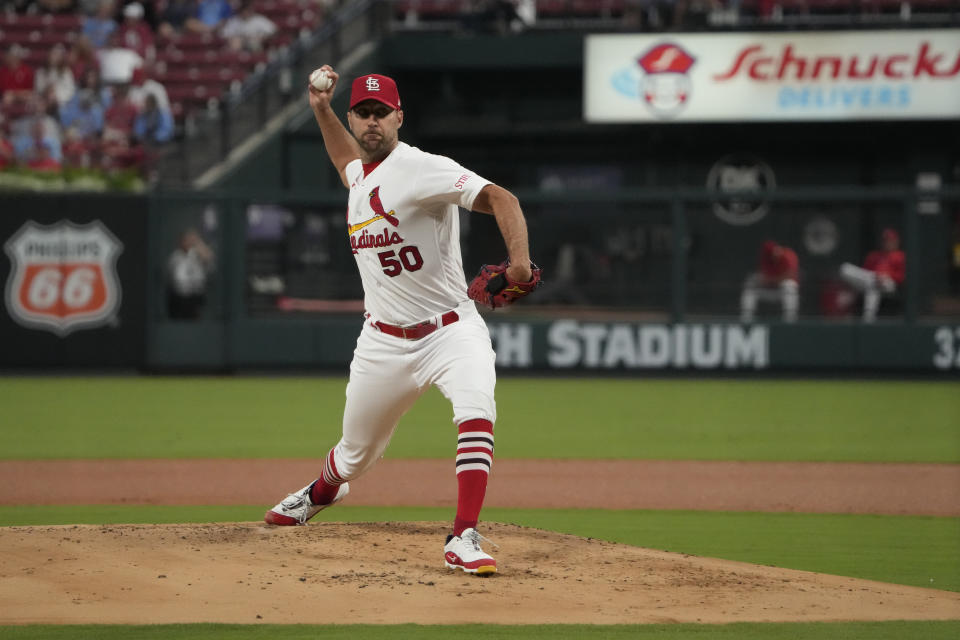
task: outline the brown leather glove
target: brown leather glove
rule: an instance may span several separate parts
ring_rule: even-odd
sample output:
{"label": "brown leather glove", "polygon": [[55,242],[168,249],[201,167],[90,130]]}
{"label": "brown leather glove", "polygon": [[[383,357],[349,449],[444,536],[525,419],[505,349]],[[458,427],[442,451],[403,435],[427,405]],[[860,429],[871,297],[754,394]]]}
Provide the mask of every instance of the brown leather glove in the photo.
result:
{"label": "brown leather glove", "polygon": [[517,282],[508,277],[506,273],[510,261],[506,261],[498,265],[483,265],[478,274],[471,282],[468,288],[468,296],[478,303],[492,309],[507,306],[530,294],[540,285],[542,270],[531,262],[532,279],[527,282]]}

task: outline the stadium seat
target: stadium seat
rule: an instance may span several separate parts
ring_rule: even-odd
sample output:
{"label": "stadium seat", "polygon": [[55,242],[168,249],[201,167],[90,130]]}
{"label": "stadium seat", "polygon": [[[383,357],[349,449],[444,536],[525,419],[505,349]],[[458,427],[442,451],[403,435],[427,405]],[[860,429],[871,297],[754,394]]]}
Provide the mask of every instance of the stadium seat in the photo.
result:
{"label": "stadium seat", "polygon": [[79,15],[24,14],[4,13],[0,15],[0,28],[15,30],[36,30],[61,32],[66,31],[79,30],[82,20]]}
{"label": "stadium seat", "polygon": [[194,67],[182,68],[178,67],[173,69],[169,69],[162,73],[157,73],[155,79],[166,86],[179,83],[184,84],[190,83],[207,85],[228,84],[234,81],[243,80],[247,75],[244,70],[231,67],[214,68],[210,67]]}
{"label": "stadium seat", "polygon": [[163,48],[167,48],[183,50],[212,50],[224,47],[224,40],[215,34],[203,34],[183,33],[170,38],[157,38],[156,44],[158,49]]}

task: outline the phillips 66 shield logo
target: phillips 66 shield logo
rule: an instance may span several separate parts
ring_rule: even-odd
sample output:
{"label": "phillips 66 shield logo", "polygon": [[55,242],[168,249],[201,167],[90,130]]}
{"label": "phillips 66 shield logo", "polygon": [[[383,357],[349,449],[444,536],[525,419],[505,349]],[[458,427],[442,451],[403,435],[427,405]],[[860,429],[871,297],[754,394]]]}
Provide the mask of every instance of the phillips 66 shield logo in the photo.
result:
{"label": "phillips 66 shield logo", "polygon": [[28,220],[6,243],[4,248],[11,261],[11,270],[6,286],[6,306],[12,318],[25,327],[49,330],[62,337],[75,330],[102,325],[112,321],[121,299],[121,289],[115,266],[124,245],[99,221],[81,225],[62,220],[48,227]]}

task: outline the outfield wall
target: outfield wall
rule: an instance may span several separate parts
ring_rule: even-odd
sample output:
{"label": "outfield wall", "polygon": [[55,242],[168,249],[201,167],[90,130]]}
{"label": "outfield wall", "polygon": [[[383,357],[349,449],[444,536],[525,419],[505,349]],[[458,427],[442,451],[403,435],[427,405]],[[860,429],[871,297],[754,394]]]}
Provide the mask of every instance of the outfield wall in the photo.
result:
{"label": "outfield wall", "polygon": [[[206,194],[161,194],[148,197],[56,196],[46,198],[2,196],[0,226],[6,255],[0,266],[5,292],[0,324],[0,366],[7,368],[120,367],[147,370],[239,370],[247,368],[291,368],[345,371],[363,319],[353,260],[336,224],[342,220],[340,194],[299,194],[257,200],[283,204],[257,205],[252,198]],[[960,372],[960,316],[928,313],[921,287],[906,286],[900,306],[871,325],[862,324],[855,312],[834,316],[819,315],[813,307],[795,324],[780,323],[775,307],[749,325],[738,322],[735,301],[739,279],[702,280],[713,262],[697,263],[689,250],[690,209],[710,194],[677,191],[621,194],[623,202],[644,205],[668,231],[663,259],[642,262],[648,285],[626,290],[611,279],[603,306],[556,296],[573,288],[559,281],[556,265],[546,265],[545,287],[520,307],[487,315],[500,369],[533,372],[664,371],[687,372],[926,372],[953,376]],[[197,228],[217,255],[202,313],[192,320],[171,320],[165,304],[166,258],[184,228]],[[914,193],[854,191],[832,194],[840,200],[866,197],[901,203],[908,255],[930,254],[931,220],[916,214]],[[496,232],[478,225],[463,235],[465,265],[498,253]],[[543,211],[551,211],[551,202],[531,196],[530,222],[535,245],[569,228],[544,224]],[[604,227],[603,215],[621,219],[625,209],[595,195],[593,223]],[[718,305],[702,311],[701,291],[728,288]],[[921,260],[908,261],[908,283],[922,279]],[[717,271],[732,257],[716,256]],[[824,199],[826,190],[816,189],[815,198]]]}

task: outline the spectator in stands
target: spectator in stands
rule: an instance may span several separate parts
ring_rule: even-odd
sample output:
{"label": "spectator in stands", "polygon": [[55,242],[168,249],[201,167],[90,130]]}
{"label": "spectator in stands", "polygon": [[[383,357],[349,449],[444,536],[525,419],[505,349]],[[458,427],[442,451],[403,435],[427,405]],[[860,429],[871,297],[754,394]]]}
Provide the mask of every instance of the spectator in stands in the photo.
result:
{"label": "spectator in stands", "polygon": [[44,90],[36,93],[36,96],[39,97],[44,107],[45,114],[51,118],[55,122],[59,123],[59,103],[56,97],[53,86],[47,86]]}
{"label": "spectator in stands", "polygon": [[[707,6],[706,23],[711,28],[726,26],[735,27],[740,23],[740,12],[741,0],[710,0]],[[695,13],[696,6],[692,7]]]}
{"label": "spectator in stands", "polygon": [[[114,17],[116,21],[120,24],[124,21],[126,8],[132,4],[140,4],[142,11],[142,20],[154,35],[156,33],[159,25],[158,4],[157,0],[120,0],[119,5]],[[160,8],[169,0],[159,0]]]}
{"label": "spectator in stands", "polygon": [[74,168],[89,168],[94,165],[96,156],[99,149],[99,143],[96,138],[84,137],[79,129],[69,128],[64,133],[64,141],[62,151],[64,167]]}
{"label": "spectator in stands", "polygon": [[526,26],[524,20],[518,13],[516,2],[512,0],[481,0],[468,3],[465,13],[461,15],[464,20],[464,26],[467,31],[492,31],[504,36],[512,31],[519,32]]}
{"label": "spectator in stands", "polygon": [[227,0],[197,0],[195,14],[186,22],[186,28],[191,31],[197,33],[216,33],[221,29],[225,21],[232,15],[233,11],[231,6]]}
{"label": "spectator in stands", "polygon": [[905,254],[900,248],[899,234],[893,228],[885,228],[881,235],[881,248],[870,252],[864,261],[863,268],[850,263],[844,263],[840,269],[841,278],[850,286],[863,294],[863,322],[873,322],[877,315],[882,297],[895,295],[905,280]]}
{"label": "spectator in stands", "polygon": [[58,166],[61,159],[61,142],[58,128],[55,133],[49,132],[42,121],[38,119],[31,122],[30,129],[13,137],[12,142],[16,158],[23,164],[28,165],[32,162],[36,161],[43,165],[52,160],[56,162]]}
{"label": "spectator in stands", "polygon": [[758,300],[781,302],[783,321],[794,322],[797,317],[799,303],[798,258],[795,251],[772,240],[767,240],[762,246],[757,271],[749,275],[744,283],[741,295],[741,321],[747,323],[754,321]]}
{"label": "spectator in stands", "polygon": [[104,115],[104,134],[108,135],[108,130],[115,129],[129,136],[133,131],[134,122],[137,116],[138,110],[136,106],[130,99],[128,86],[120,84],[113,87],[113,99],[111,105],[107,109]]}
{"label": "spectator in stands", "polygon": [[135,139],[148,146],[160,145],[169,141],[172,137],[174,129],[172,116],[169,110],[164,110],[159,107],[156,97],[152,94],[147,94],[143,110],[137,115],[133,128]]}
{"label": "spectator in stands", "polygon": [[99,63],[96,56],[95,50],[89,40],[80,35],[74,42],[68,55],[68,62],[76,82],[85,76],[87,72],[91,70],[96,71],[99,75]]}
{"label": "spectator in stands", "polygon": [[10,128],[12,137],[27,136],[39,125],[43,132],[43,137],[60,138],[60,126],[56,119],[48,115],[46,101],[40,95],[32,95],[26,104],[24,114],[12,122]]}
{"label": "spectator in stands", "polygon": [[91,92],[93,99],[101,105],[104,110],[109,107],[112,101],[112,92],[110,88],[103,85],[100,73],[98,68],[90,68],[83,75],[79,77],[77,90],[87,89]]}
{"label": "spectator in stands", "polygon": [[74,75],[68,63],[66,50],[63,45],[58,44],[51,48],[47,65],[36,72],[35,81],[36,91],[41,94],[46,91],[48,87],[52,89],[58,107],[66,104],[74,94],[76,87]]}
{"label": "spectator in stands", "polygon": [[0,171],[14,164],[15,160],[15,156],[13,146],[6,136],[2,129],[0,129]]}
{"label": "spectator in stands", "polygon": [[105,109],[91,89],[80,89],[61,111],[61,122],[67,133],[67,137],[73,140],[79,140],[90,142],[98,140],[104,127],[104,115]]}
{"label": "spectator in stands", "polygon": [[119,33],[111,35],[108,46],[97,51],[97,55],[100,66],[101,77],[104,83],[111,85],[118,84],[129,84],[132,80],[133,71],[144,64],[143,58],[135,51],[124,46]]}
{"label": "spectator in stands", "polygon": [[26,166],[33,171],[46,172],[59,172],[61,169],[61,161],[62,156],[58,147],[56,151],[48,141],[39,141],[33,148],[30,159],[27,161]]}
{"label": "spectator in stands", "polygon": [[228,19],[221,30],[221,36],[228,41],[229,46],[235,50],[260,51],[263,47],[263,42],[277,32],[277,26],[270,20],[264,16],[256,13],[251,0],[245,0],[241,6],[238,14]]}
{"label": "spectator in stands", "polygon": [[107,45],[111,36],[117,30],[117,24],[114,20],[113,16],[115,7],[113,0],[101,0],[96,12],[93,16],[88,16],[83,19],[82,35],[88,39],[94,48],[98,49]]}
{"label": "spectator in stands", "polygon": [[123,21],[118,30],[118,41],[122,47],[135,51],[144,59],[151,60],[155,58],[155,52],[154,36],[152,30],[144,20],[144,7],[138,2],[133,2],[123,8]]}
{"label": "spectator in stands", "polygon": [[[687,12],[688,0],[628,0],[624,10],[624,27],[630,30],[652,30],[656,31],[681,28],[684,24]],[[708,7],[719,2],[719,0],[708,0],[696,4],[700,11],[706,12]]]}
{"label": "spectator in stands", "polygon": [[24,102],[32,96],[34,91],[34,70],[24,62],[26,51],[17,44],[13,44],[8,49],[4,59],[4,63],[0,70],[0,92],[4,104],[9,105],[15,102]]}
{"label": "spectator in stands", "polygon": [[196,0],[169,0],[165,8],[160,16],[160,24],[157,32],[165,38],[171,38],[185,30],[187,23],[197,12],[197,7]]}
{"label": "spectator in stands", "polygon": [[137,106],[138,110],[142,110],[145,106],[147,95],[153,95],[159,107],[162,111],[171,112],[169,97],[165,87],[161,83],[156,81],[152,76],[154,71],[151,65],[147,64],[142,67],[134,70],[129,95],[132,102]]}
{"label": "spectator in stands", "polygon": [[195,229],[188,229],[180,235],[178,246],[169,256],[167,264],[167,308],[169,317],[173,319],[195,319],[200,317],[206,298],[208,278],[214,267],[214,257],[212,251]]}
{"label": "spectator in stands", "polygon": [[132,143],[134,125],[138,112],[136,107],[129,98],[127,85],[117,85],[112,88],[114,94],[112,104],[105,112],[103,132],[100,141],[101,164],[104,169],[121,169],[139,166],[143,158],[143,149]]}
{"label": "spectator in stands", "polygon": [[144,156],[143,148],[132,143],[132,132],[129,133],[116,128],[106,127],[100,144],[101,162],[102,168],[106,170],[131,168],[138,167],[142,164]]}

